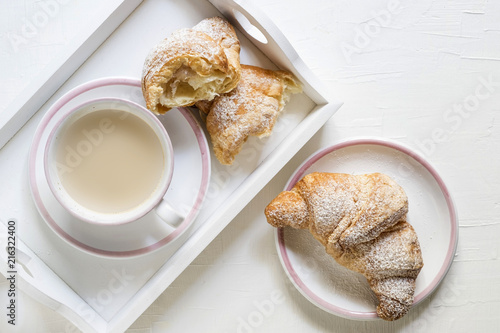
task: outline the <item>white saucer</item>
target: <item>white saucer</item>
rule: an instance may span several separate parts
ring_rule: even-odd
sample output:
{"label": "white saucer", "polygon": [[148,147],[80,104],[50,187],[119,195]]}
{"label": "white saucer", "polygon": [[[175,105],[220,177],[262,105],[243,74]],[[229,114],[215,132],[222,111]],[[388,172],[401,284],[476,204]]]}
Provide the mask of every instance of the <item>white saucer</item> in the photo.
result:
{"label": "white saucer", "polygon": [[174,231],[153,212],[134,222],[118,226],[102,226],[88,223],[79,220],[65,210],[56,199],[50,190],[44,175],[43,156],[45,143],[51,130],[63,112],[60,111],[78,104],[86,99],[104,97],[119,97],[144,105],[139,80],[127,78],[103,78],[80,85],[61,97],[45,114],[36,131],[29,156],[29,171],[30,187],[35,204],[44,220],[56,234],[75,247],[95,255],[110,257],[129,257],[149,253],[172,242],[188,229],[198,214],[206,194],[210,177],[210,156],[206,137],[199,123],[189,110],[182,108],[174,109],[159,118],[169,134],[174,150],[174,172],[171,184],[165,197],[170,203],[186,217]]}
{"label": "white saucer", "polygon": [[[454,256],[458,239],[458,222],[453,201],[442,179],[433,167],[422,157],[405,146],[386,140],[362,138],[343,142],[317,152],[310,156],[294,173],[284,189],[289,190],[305,175],[314,171],[358,174],[381,172],[390,176],[404,188],[409,200],[408,220],[416,230],[422,250],[424,265],[416,281],[414,306],[431,294],[447,274]],[[289,228],[280,228],[275,230],[275,239],[279,257],[286,273],[299,292],[315,305],[328,312],[348,319],[367,320],[378,318],[376,312],[377,300],[364,277],[341,266],[325,252],[324,247],[310,235],[309,231]]]}

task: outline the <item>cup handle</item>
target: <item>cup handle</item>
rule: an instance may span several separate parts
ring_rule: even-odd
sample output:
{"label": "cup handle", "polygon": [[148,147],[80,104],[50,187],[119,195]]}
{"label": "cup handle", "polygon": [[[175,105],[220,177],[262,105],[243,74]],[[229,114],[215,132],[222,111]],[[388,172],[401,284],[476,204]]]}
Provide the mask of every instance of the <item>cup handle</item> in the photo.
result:
{"label": "cup handle", "polygon": [[162,220],[175,229],[180,225],[185,218],[186,217],[174,208],[172,206],[167,200],[163,199],[157,206],[155,210],[156,213]]}

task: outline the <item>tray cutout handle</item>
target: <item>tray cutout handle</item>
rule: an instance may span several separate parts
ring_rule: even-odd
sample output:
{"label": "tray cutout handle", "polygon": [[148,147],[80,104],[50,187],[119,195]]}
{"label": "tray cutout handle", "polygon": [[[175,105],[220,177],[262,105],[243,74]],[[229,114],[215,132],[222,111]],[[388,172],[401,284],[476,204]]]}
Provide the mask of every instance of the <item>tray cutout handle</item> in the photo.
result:
{"label": "tray cutout handle", "polygon": [[252,37],[257,41],[263,44],[267,44],[268,42],[267,38],[261,30],[251,23],[249,19],[242,12],[237,9],[232,9],[234,17],[245,31]]}

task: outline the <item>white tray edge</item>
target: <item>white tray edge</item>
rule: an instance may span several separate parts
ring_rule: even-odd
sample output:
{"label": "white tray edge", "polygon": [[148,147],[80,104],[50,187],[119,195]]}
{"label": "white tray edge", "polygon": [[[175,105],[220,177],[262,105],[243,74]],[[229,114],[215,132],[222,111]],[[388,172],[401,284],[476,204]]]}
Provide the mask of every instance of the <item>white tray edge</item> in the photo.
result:
{"label": "white tray edge", "polygon": [[68,46],[37,75],[31,82],[7,107],[0,115],[0,150],[40,108],[66,81],[83,63],[114,31],[135,9],[144,0],[114,0],[105,2],[105,8],[97,12],[93,20],[89,20],[88,28],[71,40]]}

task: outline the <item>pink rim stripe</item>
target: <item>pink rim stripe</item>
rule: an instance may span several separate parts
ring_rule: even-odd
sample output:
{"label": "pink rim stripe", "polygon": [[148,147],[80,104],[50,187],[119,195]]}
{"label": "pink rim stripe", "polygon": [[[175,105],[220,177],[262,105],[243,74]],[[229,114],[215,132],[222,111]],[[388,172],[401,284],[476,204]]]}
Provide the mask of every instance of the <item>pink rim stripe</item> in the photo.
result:
{"label": "pink rim stripe", "polygon": [[[381,139],[364,138],[345,141],[319,151],[310,156],[295,172],[286,185],[285,190],[291,190],[296,183],[304,176],[306,171],[315,163],[320,159],[334,151],[347,147],[359,145],[378,145],[388,147],[399,151],[411,157],[427,169],[436,181],[445,198],[450,217],[451,235],[446,257],[443,265],[430,285],[414,297],[414,305],[420,303],[423,299],[434,291],[446,275],[452,263],[458,241],[458,223],[456,211],[453,200],[447,187],[441,177],[432,165],[420,155],[408,148],[399,144]],[[285,243],[283,228],[278,228],[277,233],[279,249],[283,262],[289,274],[294,282],[305,296],[321,307],[332,313],[337,313],[344,317],[365,320],[378,318],[376,312],[360,312],[350,311],[339,307],[328,302],[310,290],[300,278],[294,269],[289,259]]]}
{"label": "pink rim stripe", "polygon": [[179,110],[189,124],[196,136],[199,146],[202,159],[202,174],[201,185],[196,199],[192,208],[184,220],[175,231],[156,243],[143,248],[127,251],[111,251],[99,249],[89,246],[77,240],[57,225],[45,207],[41,198],[37,183],[37,178],[35,168],[37,152],[43,135],[47,126],[57,112],[65,105],[74,98],[88,91],[101,87],[113,85],[123,85],[128,86],[141,87],[141,80],[130,78],[118,78],[111,77],[91,81],[83,84],[71,90],[54,103],[44,116],[36,131],[30,151],[29,156],[29,173],[30,185],[35,203],[44,219],[54,231],[69,243],[90,253],[110,257],[128,257],[135,256],[151,252],[161,247],[170,242],[183,232],[191,223],[197,215],[199,211],[208,188],[210,169],[209,153],[206,139],[198,123],[192,114],[186,108],[179,108]]}

